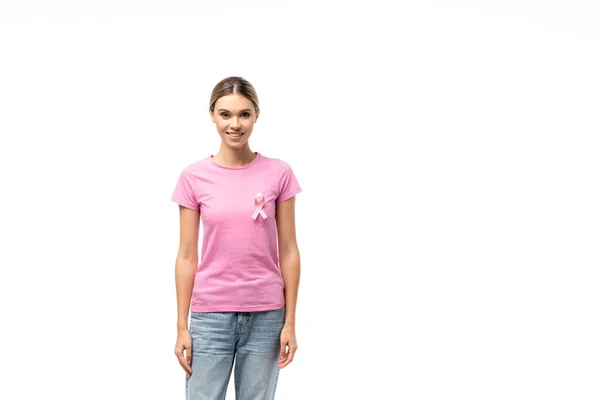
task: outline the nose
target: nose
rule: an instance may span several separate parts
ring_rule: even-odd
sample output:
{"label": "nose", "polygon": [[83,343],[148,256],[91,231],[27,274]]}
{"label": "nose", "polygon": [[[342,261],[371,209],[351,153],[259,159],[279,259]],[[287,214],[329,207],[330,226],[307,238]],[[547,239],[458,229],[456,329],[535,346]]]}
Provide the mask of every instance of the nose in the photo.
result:
{"label": "nose", "polygon": [[234,129],[238,129],[242,126],[241,125],[239,121],[238,117],[233,117],[231,124],[231,127]]}

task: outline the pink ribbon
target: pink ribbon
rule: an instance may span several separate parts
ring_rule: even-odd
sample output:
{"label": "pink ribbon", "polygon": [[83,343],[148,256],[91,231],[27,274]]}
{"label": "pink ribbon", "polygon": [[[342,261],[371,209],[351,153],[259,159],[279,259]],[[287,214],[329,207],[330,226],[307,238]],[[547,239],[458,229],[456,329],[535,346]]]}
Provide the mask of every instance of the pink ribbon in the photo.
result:
{"label": "pink ribbon", "polygon": [[265,198],[263,196],[261,192],[258,192],[255,198],[255,208],[254,212],[252,216],[253,219],[256,219],[259,214],[261,215],[263,219],[266,219],[267,217],[266,213],[264,212],[263,207],[265,202]]}

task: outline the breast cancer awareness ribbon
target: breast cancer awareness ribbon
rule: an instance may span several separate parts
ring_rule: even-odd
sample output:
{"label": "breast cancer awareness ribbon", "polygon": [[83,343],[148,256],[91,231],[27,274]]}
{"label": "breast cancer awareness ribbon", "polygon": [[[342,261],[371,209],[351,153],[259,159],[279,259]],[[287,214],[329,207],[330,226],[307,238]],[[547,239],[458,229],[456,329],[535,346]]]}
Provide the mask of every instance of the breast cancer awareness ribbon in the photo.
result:
{"label": "breast cancer awareness ribbon", "polygon": [[256,219],[259,214],[261,215],[263,219],[266,219],[267,217],[266,213],[264,212],[263,207],[265,202],[265,198],[263,196],[261,192],[258,192],[255,198],[255,208],[254,212],[252,216],[253,219]]}

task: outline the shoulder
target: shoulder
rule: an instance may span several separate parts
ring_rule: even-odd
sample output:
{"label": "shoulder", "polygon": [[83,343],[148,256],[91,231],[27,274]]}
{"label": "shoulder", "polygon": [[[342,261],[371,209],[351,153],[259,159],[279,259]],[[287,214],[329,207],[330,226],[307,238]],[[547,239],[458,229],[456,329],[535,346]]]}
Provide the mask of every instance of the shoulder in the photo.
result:
{"label": "shoulder", "polygon": [[205,169],[207,165],[206,160],[208,159],[201,159],[193,162],[189,163],[183,167],[180,173],[181,175],[186,176],[192,176],[196,175],[201,172]]}
{"label": "shoulder", "polygon": [[271,157],[266,156],[261,153],[262,158],[265,164],[266,164],[270,167],[279,171],[284,171],[291,168],[290,164],[287,162],[279,158]]}

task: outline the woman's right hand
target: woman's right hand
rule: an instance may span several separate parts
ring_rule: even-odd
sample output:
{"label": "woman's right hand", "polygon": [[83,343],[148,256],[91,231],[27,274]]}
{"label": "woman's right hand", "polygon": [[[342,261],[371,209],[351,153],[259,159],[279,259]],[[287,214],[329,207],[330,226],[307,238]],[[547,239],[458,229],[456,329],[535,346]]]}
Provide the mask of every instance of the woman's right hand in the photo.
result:
{"label": "woman's right hand", "polygon": [[[192,361],[192,339],[188,329],[184,330],[179,330],[178,333],[176,345],[174,353],[177,357],[180,364],[184,369],[190,377],[192,373],[191,365]],[[183,354],[185,349],[185,355]]]}

